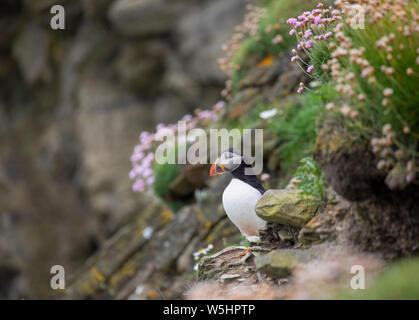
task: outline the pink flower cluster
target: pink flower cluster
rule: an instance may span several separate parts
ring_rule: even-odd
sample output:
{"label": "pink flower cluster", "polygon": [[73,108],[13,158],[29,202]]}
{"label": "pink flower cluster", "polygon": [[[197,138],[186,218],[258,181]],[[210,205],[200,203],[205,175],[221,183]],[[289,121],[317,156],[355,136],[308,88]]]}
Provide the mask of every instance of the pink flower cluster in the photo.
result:
{"label": "pink flower cluster", "polygon": [[[303,60],[299,58],[297,51],[304,51],[307,53],[308,49],[312,48],[314,44],[318,41],[326,40],[332,37],[333,33],[332,31],[328,31],[329,26],[342,20],[342,12],[336,9],[332,9],[332,7],[324,8],[322,3],[320,3],[311,11],[307,11],[295,18],[288,19],[287,22],[293,29],[288,33],[291,35],[296,35],[299,42],[297,45],[297,50],[292,50],[293,54],[291,61],[298,63]],[[314,69],[314,65],[309,65],[305,71],[310,74]],[[299,86],[297,92],[301,93],[304,89],[304,86]]]}
{"label": "pink flower cluster", "polygon": [[[409,0],[387,1],[365,0],[354,0],[350,1],[336,0],[333,4],[339,9],[325,9],[321,3],[311,12],[305,12],[296,18],[289,18],[288,23],[292,28],[290,34],[295,35],[299,41],[297,48],[292,50],[291,62],[304,63],[306,73],[313,73],[314,67],[307,59],[313,61],[313,52],[311,48],[319,41],[325,40],[316,52],[320,52],[326,46],[330,55],[319,68],[329,75],[339,97],[336,101],[327,103],[325,107],[327,111],[340,113],[345,118],[354,120],[350,122],[363,135],[371,140],[372,151],[379,160],[377,164],[377,169],[390,171],[392,168],[401,167],[406,169],[406,183],[418,182],[416,177],[418,170],[416,151],[417,139],[413,134],[412,120],[405,116],[414,95],[403,88],[403,81],[409,82],[406,76],[411,77],[418,74],[414,69],[419,63],[417,39],[419,16]],[[349,3],[361,4],[365,14],[365,21],[371,34],[358,39],[359,32],[352,23],[358,24]],[[398,123],[393,129],[389,122],[382,126],[382,121]],[[301,83],[297,90],[298,94],[304,91],[304,87]],[[369,59],[374,52],[381,59]],[[381,99],[381,107],[375,103],[377,97]],[[372,115],[377,121],[371,126]]]}
{"label": "pink flower cluster", "polygon": [[[155,132],[153,133],[146,131],[141,132],[139,139],[139,144],[135,146],[130,159],[133,167],[129,173],[129,178],[134,181],[131,189],[135,192],[143,192],[154,183],[154,178],[152,168],[155,157],[153,150],[156,146],[156,137],[162,136],[169,133],[175,134],[178,129],[177,124],[170,124],[166,125],[161,123],[156,125]],[[195,128],[199,125],[205,126],[212,122],[216,122],[222,114],[224,114],[226,105],[224,101],[220,101],[215,104],[212,110],[195,110],[195,116],[188,114],[181,119],[186,122],[186,130],[188,131]]]}
{"label": "pink flower cluster", "polygon": [[133,153],[131,157],[131,162],[133,167],[129,174],[130,179],[135,181],[132,186],[133,191],[137,192],[141,191],[145,191],[147,185],[149,186],[154,183],[154,178],[152,175],[152,163],[154,159],[154,153],[150,150],[152,150],[152,145],[155,139],[155,134],[144,131],[139,136],[140,144],[135,147]]}

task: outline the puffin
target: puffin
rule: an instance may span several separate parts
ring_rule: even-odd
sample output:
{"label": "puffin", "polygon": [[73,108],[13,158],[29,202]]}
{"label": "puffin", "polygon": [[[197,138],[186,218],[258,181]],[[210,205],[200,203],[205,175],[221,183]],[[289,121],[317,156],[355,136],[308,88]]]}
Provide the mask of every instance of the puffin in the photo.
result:
{"label": "puffin", "polygon": [[[228,217],[250,243],[256,243],[260,242],[259,231],[265,229],[267,222],[256,215],[255,208],[256,204],[265,192],[265,190],[258,179],[254,174],[250,175],[245,173],[245,168],[252,168],[246,162],[241,153],[234,149],[230,148],[222,153],[214,162],[210,169],[210,176],[215,176],[228,172],[232,175],[232,179],[224,191],[222,197],[222,201],[224,209]],[[251,251],[248,247],[245,254]]]}

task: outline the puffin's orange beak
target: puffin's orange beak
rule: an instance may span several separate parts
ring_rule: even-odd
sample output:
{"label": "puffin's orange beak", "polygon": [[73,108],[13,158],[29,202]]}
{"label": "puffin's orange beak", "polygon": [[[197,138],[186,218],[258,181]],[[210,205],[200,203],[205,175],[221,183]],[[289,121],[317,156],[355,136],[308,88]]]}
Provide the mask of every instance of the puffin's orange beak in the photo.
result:
{"label": "puffin's orange beak", "polygon": [[221,166],[218,162],[219,160],[217,157],[217,159],[212,165],[210,169],[210,176],[220,175],[221,174],[225,172],[224,169],[225,168],[222,164]]}

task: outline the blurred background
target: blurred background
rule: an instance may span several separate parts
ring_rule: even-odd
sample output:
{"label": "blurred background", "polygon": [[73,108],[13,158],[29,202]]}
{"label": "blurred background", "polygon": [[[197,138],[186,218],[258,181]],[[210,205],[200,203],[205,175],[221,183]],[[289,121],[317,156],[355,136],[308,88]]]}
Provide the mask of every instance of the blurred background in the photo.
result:
{"label": "blurred background", "polygon": [[[49,269],[55,264],[65,265],[67,273],[72,272],[94,253],[111,234],[144,204],[144,195],[132,193],[128,173],[131,168],[129,157],[141,131],[152,128],[158,123],[174,121],[197,107],[211,107],[217,100],[226,78],[217,65],[217,59],[221,54],[221,45],[231,36],[234,26],[241,22],[246,2],[242,0],[211,0],[205,1],[183,0],[72,0],[65,1],[43,0],[2,0],[0,6],[0,298],[44,297],[51,294]],[[51,30],[51,6],[59,3],[65,7],[65,30]]]}
{"label": "blurred background", "polygon": [[[254,299],[319,299],[336,298],[373,299],[418,298],[419,230],[418,138],[419,8],[414,0],[393,1],[349,0],[353,4],[362,3],[366,29],[351,28],[351,15],[341,1],[319,3],[312,0],[67,0],[1,0],[0,13],[0,299],[64,298],[69,299]],[[268,224],[261,234],[264,249],[244,262],[238,258],[245,240],[225,215],[221,198],[230,176],[209,177],[207,165],[158,164],[154,159],[155,133],[172,129],[178,119],[187,119],[189,133],[193,128],[264,128],[262,184],[273,192],[264,194],[254,209]],[[368,290],[358,291],[349,286],[353,265],[365,266]],[[65,266],[66,290],[51,290],[51,269],[55,265]],[[51,7],[58,3],[65,8],[65,30],[51,30]]]}

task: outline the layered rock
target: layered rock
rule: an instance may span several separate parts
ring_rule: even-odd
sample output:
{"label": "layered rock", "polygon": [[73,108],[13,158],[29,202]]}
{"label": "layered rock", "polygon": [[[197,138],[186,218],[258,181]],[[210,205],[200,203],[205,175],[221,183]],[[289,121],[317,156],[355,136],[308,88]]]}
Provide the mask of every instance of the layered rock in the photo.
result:
{"label": "layered rock", "polygon": [[227,218],[219,205],[226,180],[222,177],[211,181],[209,190],[203,191],[198,191],[196,204],[186,205],[175,214],[171,211],[160,201],[155,200],[139,215],[134,216],[118,229],[117,233],[108,240],[100,251],[89,260],[77,273],[73,274],[72,282],[62,297],[76,299],[99,298],[127,299],[184,298],[185,287],[191,285],[193,277],[187,276],[193,273],[194,264],[193,253],[211,244],[215,250],[221,250],[225,245],[226,241],[238,242],[238,232],[231,223],[226,223]]}
{"label": "layered rock", "polygon": [[308,249],[281,249],[272,251],[267,254],[258,256],[255,259],[255,265],[256,269],[262,272],[268,276],[276,279],[287,278],[292,272],[294,268],[302,264],[305,264],[312,261],[318,257],[321,253],[321,249],[316,247]]}

